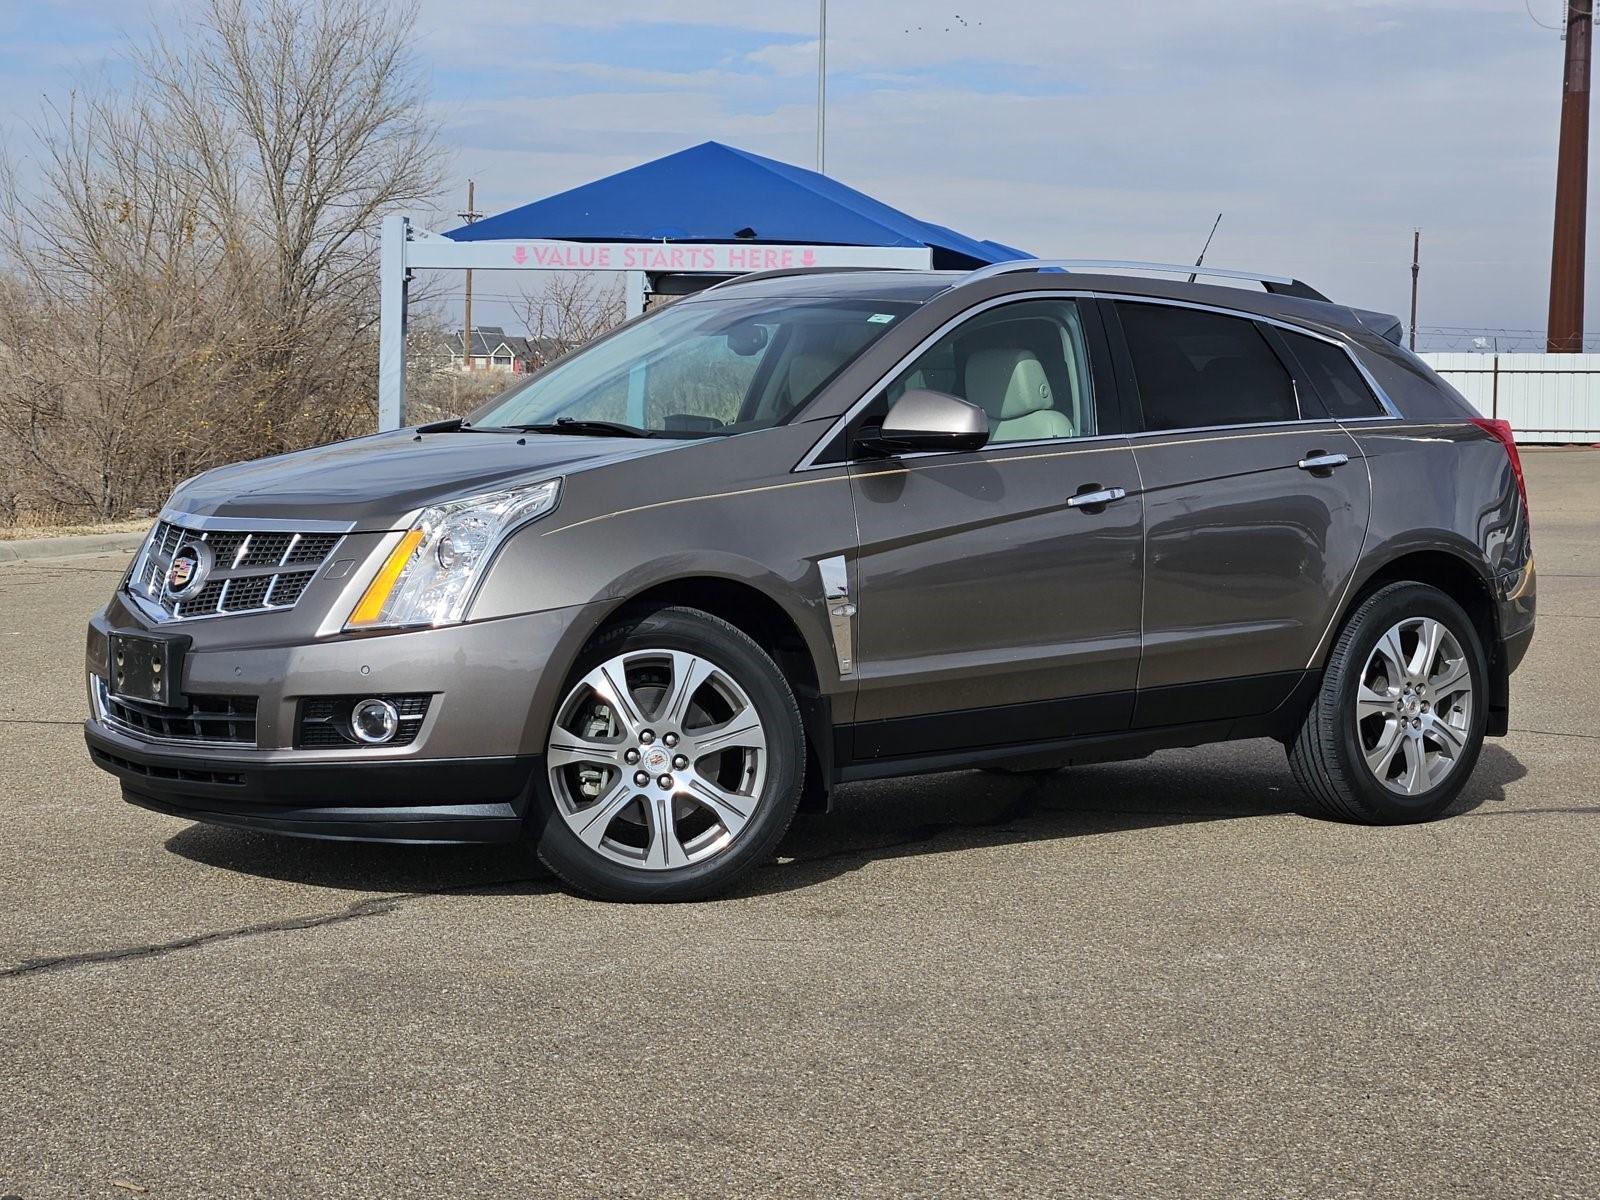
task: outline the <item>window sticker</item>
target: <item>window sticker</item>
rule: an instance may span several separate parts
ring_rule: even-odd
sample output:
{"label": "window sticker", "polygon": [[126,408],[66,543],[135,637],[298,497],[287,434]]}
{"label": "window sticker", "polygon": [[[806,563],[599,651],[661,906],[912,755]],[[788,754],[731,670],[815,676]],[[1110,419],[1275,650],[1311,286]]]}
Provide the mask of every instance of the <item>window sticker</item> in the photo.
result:
{"label": "window sticker", "polygon": [[895,314],[889,313],[875,313],[867,318],[868,323],[891,323],[895,318]]}

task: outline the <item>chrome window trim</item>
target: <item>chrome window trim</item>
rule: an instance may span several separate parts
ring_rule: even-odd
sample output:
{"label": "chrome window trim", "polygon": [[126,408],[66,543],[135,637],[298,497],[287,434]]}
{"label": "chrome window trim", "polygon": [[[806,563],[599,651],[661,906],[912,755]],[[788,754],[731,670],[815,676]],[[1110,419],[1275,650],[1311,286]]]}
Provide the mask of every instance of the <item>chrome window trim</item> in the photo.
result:
{"label": "chrome window trim", "polygon": [[168,507],[162,510],[158,520],[195,529],[225,532],[270,532],[347,534],[355,529],[356,522],[307,519],[252,518],[211,515],[203,516]]}
{"label": "chrome window trim", "polygon": [[[974,305],[953,316],[922,340],[869,388],[842,414],[831,423],[825,432],[793,469],[797,472],[826,467],[847,466],[856,462],[871,462],[879,460],[848,458],[839,462],[818,464],[815,460],[839,432],[899,374],[955,327],[984,312],[1006,304],[1035,299],[1095,299],[1095,293],[1087,290],[1057,289],[1037,289],[1003,294]],[[1031,442],[1005,442],[987,445],[972,453],[984,454],[993,449],[1014,449],[1029,445],[1079,442],[1124,436],[1095,434],[1088,437],[1054,438]],[[895,457],[906,459],[961,452],[942,452],[933,451]]]}
{"label": "chrome window trim", "polygon": [[[1339,428],[1341,423],[1333,417],[1302,417],[1291,420],[1285,420],[1189,427],[1167,430],[1152,430],[1126,435],[1132,443],[1145,439],[1168,437],[1186,437],[1192,435],[1222,433],[1233,431],[1256,431],[1266,429],[1282,429],[1289,432],[1312,426],[1328,426]],[[1388,419],[1376,417],[1372,420]]]}
{"label": "chrome window trim", "polygon": [[[1343,421],[1392,420],[1397,421],[1404,419],[1403,415],[1382,387],[1360,359],[1350,348],[1342,343],[1337,343],[1350,358],[1384,410],[1384,414],[1369,417],[1351,418],[1339,418]],[[1309,331],[1298,331],[1305,333]]]}
{"label": "chrome window trim", "polygon": [[[1284,319],[1231,309],[1218,305],[1145,296],[1114,294],[1101,294],[1098,298],[1114,301],[1123,301],[1188,308],[1259,322],[1328,343],[1343,351],[1370,388],[1384,410],[1391,419],[1400,419],[1401,414],[1347,343],[1337,337],[1304,327]],[[1383,419],[1381,415],[1365,418],[1348,418],[1354,420]],[[1328,420],[1341,420],[1330,416]],[[1278,425],[1285,422],[1271,422]]]}
{"label": "chrome window trim", "polygon": [[1129,444],[1129,436],[1124,434],[1099,434],[1083,437],[1061,437],[1011,442],[1003,442],[987,445],[976,451],[929,451],[905,453],[883,458],[857,458],[846,462],[822,464],[812,468],[866,466],[914,461],[929,458],[948,458],[960,455],[986,455],[1014,450],[1021,451],[1052,448],[1068,449],[1079,446],[1092,447],[1099,444],[1111,442]]}
{"label": "chrome window trim", "polygon": [[[1283,421],[1188,427],[1156,431],[1144,430],[1129,433],[997,443],[969,453],[986,454],[992,450],[1098,441],[1110,438],[1138,439],[1144,436],[1215,432],[1221,430],[1322,423],[1344,424],[1351,421],[1397,421],[1405,418],[1348,344],[1340,338],[1278,318],[1212,304],[1137,295],[1111,294],[1079,289],[1037,289],[994,296],[955,315],[916,345],[831,424],[792,470],[798,472],[879,460],[852,458],[822,465],[815,461],[825,448],[892,380],[956,326],[992,308],[1017,301],[1056,298],[1127,301],[1190,308],[1267,324],[1335,345],[1346,354],[1378,400],[1385,413],[1361,418],[1301,417],[1291,423]],[[896,456],[905,459],[949,455],[952,451]]]}

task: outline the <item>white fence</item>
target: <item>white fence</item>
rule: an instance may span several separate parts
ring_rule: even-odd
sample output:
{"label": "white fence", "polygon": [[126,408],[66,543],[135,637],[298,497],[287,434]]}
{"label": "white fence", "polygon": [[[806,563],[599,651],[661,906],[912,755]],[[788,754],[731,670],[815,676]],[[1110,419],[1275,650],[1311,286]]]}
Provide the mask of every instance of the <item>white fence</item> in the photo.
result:
{"label": "white fence", "polygon": [[1600,354],[1482,353],[1427,353],[1420,356],[1485,416],[1510,421],[1519,443],[1600,443]]}

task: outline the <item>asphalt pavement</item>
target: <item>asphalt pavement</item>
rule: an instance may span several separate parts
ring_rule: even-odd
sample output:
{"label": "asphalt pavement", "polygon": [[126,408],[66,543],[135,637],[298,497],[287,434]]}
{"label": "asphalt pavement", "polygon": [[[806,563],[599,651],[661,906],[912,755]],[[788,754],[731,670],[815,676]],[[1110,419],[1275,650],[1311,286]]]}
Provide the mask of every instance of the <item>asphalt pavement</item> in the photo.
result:
{"label": "asphalt pavement", "polygon": [[0,1197],[856,1196],[1595,1197],[1600,1185],[1600,450],[1528,454],[1540,582],[1539,632],[1514,686],[1511,736],[1491,742],[1453,814],[1427,826],[1372,830],[1302,816],[1281,747],[1265,741],[1180,751],[1030,780],[961,773],[845,788],[831,814],[802,817],[775,861],[722,901],[665,907],[603,905],[569,896],[514,849],[393,848],[304,842],[199,826],[130,807],[86,757],[81,736],[83,623],[115,586],[127,557],[113,552],[0,565]]}

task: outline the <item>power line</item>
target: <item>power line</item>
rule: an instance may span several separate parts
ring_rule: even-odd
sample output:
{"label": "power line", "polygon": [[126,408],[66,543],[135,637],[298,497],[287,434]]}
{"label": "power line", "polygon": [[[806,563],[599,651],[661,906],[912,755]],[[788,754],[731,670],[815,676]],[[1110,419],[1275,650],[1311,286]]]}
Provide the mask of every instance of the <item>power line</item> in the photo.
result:
{"label": "power line", "polygon": [[1561,32],[1564,27],[1557,25],[1549,25],[1542,21],[1534,14],[1531,2],[1531,0],[1524,0],[1524,5],[1530,19],[1537,25],[1549,31]]}

